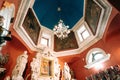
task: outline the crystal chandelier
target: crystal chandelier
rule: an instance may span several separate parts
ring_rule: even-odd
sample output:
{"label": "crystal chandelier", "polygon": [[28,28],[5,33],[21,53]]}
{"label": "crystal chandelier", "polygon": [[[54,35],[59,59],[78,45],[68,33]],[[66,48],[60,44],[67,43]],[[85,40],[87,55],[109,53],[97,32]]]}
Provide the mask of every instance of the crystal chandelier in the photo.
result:
{"label": "crystal chandelier", "polygon": [[64,21],[60,19],[57,25],[54,26],[53,30],[55,35],[62,40],[63,39],[67,37],[68,37],[68,35],[70,32],[69,28],[68,30],[69,26],[64,26],[66,25],[62,22]]}

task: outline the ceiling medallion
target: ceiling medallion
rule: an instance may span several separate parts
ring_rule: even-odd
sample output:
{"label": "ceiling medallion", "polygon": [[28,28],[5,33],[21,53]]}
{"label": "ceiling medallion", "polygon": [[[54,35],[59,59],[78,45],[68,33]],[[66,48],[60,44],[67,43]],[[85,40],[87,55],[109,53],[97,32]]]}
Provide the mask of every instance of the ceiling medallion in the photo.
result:
{"label": "ceiling medallion", "polygon": [[63,39],[69,36],[67,35],[70,33],[70,29],[69,28],[68,30],[69,26],[67,26],[62,22],[64,21],[60,19],[57,25],[54,26],[53,30],[55,35],[62,40]]}

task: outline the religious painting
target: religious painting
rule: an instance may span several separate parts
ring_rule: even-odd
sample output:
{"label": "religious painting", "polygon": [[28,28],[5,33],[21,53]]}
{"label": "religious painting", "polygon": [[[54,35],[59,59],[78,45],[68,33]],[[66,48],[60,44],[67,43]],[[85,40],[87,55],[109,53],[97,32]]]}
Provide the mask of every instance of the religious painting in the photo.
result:
{"label": "religious painting", "polygon": [[32,9],[30,7],[29,9],[24,20],[23,25],[22,25],[25,30],[26,31],[28,35],[34,43],[36,46],[38,42],[38,39],[40,31],[40,26],[38,21],[37,18],[36,18],[34,13]]}
{"label": "religious painting", "polygon": [[59,39],[55,34],[54,39],[54,51],[58,52],[59,51],[63,51],[67,50],[76,49],[78,48],[78,44],[76,39],[75,36],[74,32],[72,30],[69,35],[68,33],[68,37],[64,39],[60,40],[62,39]]}
{"label": "religious painting", "polygon": [[52,77],[53,75],[53,60],[45,59],[47,58],[42,58],[40,69],[40,76],[47,77]]}
{"label": "religious painting", "polygon": [[86,0],[85,9],[85,20],[93,33],[95,35],[97,30],[98,24],[99,22],[102,9],[94,0]]}

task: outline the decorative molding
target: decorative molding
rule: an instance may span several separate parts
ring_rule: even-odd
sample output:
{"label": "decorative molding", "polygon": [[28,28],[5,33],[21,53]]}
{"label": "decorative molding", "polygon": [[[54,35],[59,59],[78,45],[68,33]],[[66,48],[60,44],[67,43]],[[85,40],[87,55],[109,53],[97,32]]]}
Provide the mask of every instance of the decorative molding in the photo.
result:
{"label": "decorative molding", "polygon": [[[77,23],[72,29],[75,33],[75,36],[79,45],[77,46],[79,46],[76,50],[76,48],[72,50],[63,51],[57,52],[53,51],[53,53],[58,57],[61,56],[65,56],[69,55],[78,54],[80,53],[89,47],[94,44],[102,38],[104,34],[104,32],[106,28],[107,22],[111,13],[112,9],[112,8],[109,3],[105,0],[98,0],[94,1],[102,8],[102,13],[99,21],[98,28],[95,35],[89,35],[91,36],[87,39],[89,40],[87,40],[82,43],[79,40],[78,42],[77,36],[78,36],[76,32],[75,32],[78,28],[79,26],[80,28],[81,22],[82,21],[83,21],[82,23],[87,25],[85,21],[84,22],[84,17],[77,22]],[[28,36],[24,29],[22,28],[21,27],[26,14],[27,14],[28,9],[32,7],[34,1],[32,0],[22,0],[21,3],[20,7],[19,8],[15,22],[14,27],[15,30],[18,34],[23,40],[30,49],[34,51],[38,51],[42,49],[43,47],[44,46],[40,45],[39,41],[41,36],[44,31],[50,32],[51,38],[50,36],[51,43],[49,48],[51,48],[53,50],[54,44],[54,36],[51,30],[46,29],[45,27],[40,25],[41,27],[41,31],[39,35],[38,42],[38,43],[36,46],[33,42]],[[88,27],[86,28],[90,31],[88,28]]]}
{"label": "decorative molding", "polygon": [[18,10],[18,12],[16,17],[15,22],[13,27],[18,34],[22,39],[29,47],[31,50],[36,51],[40,49],[37,47],[38,46],[34,44],[34,43],[27,34],[25,30],[24,30],[22,26],[23,22],[28,10],[31,6],[33,3],[31,3],[35,1],[31,0],[22,0],[20,4],[20,6]]}
{"label": "decorative molding", "polygon": [[98,60],[84,66],[85,68],[89,69],[95,67],[96,65],[100,65],[99,64],[104,62],[110,59],[110,54],[106,54],[104,57]]}
{"label": "decorative molding", "polygon": [[[95,67],[96,65],[99,65],[99,64],[104,62],[110,59],[110,54],[106,54],[106,52],[103,50],[99,48],[94,48],[90,50],[89,52],[87,53],[87,55],[86,55],[86,65],[84,67],[88,69]],[[94,53],[95,56],[96,54],[100,54],[104,56],[103,57],[93,61],[94,56],[92,56],[93,54]],[[92,60],[92,62],[89,62],[90,59]],[[97,52],[96,51],[97,51]],[[95,53],[96,52],[96,53]],[[92,57],[91,56],[92,56]]]}
{"label": "decorative molding", "polygon": [[[103,0],[95,0],[95,1],[102,9],[102,11],[98,26],[97,30],[95,35],[92,35],[91,32],[89,33],[91,34],[89,38],[83,42],[81,43],[77,37],[78,37],[77,33],[75,31],[81,26],[79,25],[85,24],[88,24],[84,21],[84,17],[78,21],[78,23],[74,26],[73,30],[75,33],[76,38],[79,45],[79,48],[77,49],[65,51],[58,52],[54,52],[58,58],[60,56],[65,56],[69,55],[78,54],[80,53],[89,47],[94,44],[101,39],[102,39],[102,38],[104,34],[104,32],[106,28],[108,20],[112,10],[112,6],[107,2],[109,1]],[[87,26],[87,28],[89,31],[91,30],[89,30],[88,25]],[[85,10],[84,11],[85,13]]]}
{"label": "decorative molding", "polygon": [[[58,62],[58,60],[53,54],[49,52],[45,53],[42,51],[38,53],[37,53],[35,58],[33,58],[33,62],[32,60],[30,67],[31,65],[31,69],[32,73],[31,76],[31,80],[52,80],[50,79],[55,80],[59,80],[60,74],[60,66]],[[46,66],[43,64],[44,62],[44,60],[48,62],[50,61],[51,64],[48,64],[48,66]],[[48,70],[47,71],[46,73],[46,68],[47,69],[50,69]],[[44,65],[45,67],[42,66]],[[45,73],[44,71],[45,68]],[[48,72],[51,71],[53,72]],[[52,74],[49,74],[50,73]]]}

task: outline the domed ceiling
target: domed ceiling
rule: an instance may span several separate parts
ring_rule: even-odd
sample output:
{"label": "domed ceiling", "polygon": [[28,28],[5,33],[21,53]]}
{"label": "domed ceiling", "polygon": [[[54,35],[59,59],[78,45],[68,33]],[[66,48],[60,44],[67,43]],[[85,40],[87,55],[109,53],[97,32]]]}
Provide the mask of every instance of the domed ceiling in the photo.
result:
{"label": "domed ceiling", "polygon": [[50,29],[53,29],[54,25],[56,25],[61,18],[65,24],[65,25],[69,25],[70,30],[80,19],[83,15],[83,10],[84,0],[76,0],[72,1],[68,0],[35,0],[35,2],[33,6],[33,8],[41,24],[42,25]]}
{"label": "domed ceiling", "polygon": [[[108,3],[106,2],[108,1],[94,0],[74,0],[73,2],[68,0],[50,0],[52,1],[46,0],[42,0],[44,1],[39,0],[35,0],[34,4],[32,5],[32,2],[28,0],[25,2],[27,3],[22,4],[20,9],[18,10],[21,12],[20,15],[17,15],[18,19],[15,20],[20,20],[19,23],[16,22],[17,27],[14,27],[17,29],[15,29],[22,38],[26,43],[27,44],[29,44],[29,47],[33,50],[37,50],[41,48],[42,44],[42,38],[46,38],[46,42],[45,46],[50,47],[52,47],[57,54],[57,56],[61,56],[61,52],[64,56],[67,55],[69,54],[67,53],[66,52],[66,51],[70,51],[69,55],[70,54],[77,53],[78,53],[79,50],[82,51],[85,49],[87,44],[87,48],[96,42],[96,38],[98,38],[97,40],[101,39],[102,36],[106,26],[110,13],[112,9]],[[63,40],[59,40],[58,36],[57,39],[55,36],[57,35],[53,35],[53,32],[45,28],[45,30],[43,27],[40,27],[39,23],[40,21],[40,24],[52,30],[55,24],[56,25],[59,21],[61,19],[62,19],[66,25],[70,26],[70,29],[72,29],[71,33],[68,36],[68,37]],[[78,24],[78,26],[75,26],[75,24],[83,17],[84,19],[82,20],[82,24]],[[29,9],[31,9],[31,13],[36,13],[36,16],[34,14],[28,15],[27,16],[26,12],[29,13]],[[79,30],[84,27],[86,29],[82,31]],[[24,20],[22,26],[20,25],[22,22],[22,20]],[[40,20],[39,21],[35,21],[36,18]],[[42,28],[43,28],[38,30],[36,27]],[[36,35],[40,36],[40,38],[38,38],[37,36],[33,36]],[[23,16],[23,14],[26,14],[26,17]],[[37,37],[37,38],[33,38],[30,36],[36,37]],[[37,42],[33,40],[34,39],[38,40],[37,41]],[[31,25],[32,27],[32,33],[31,31]],[[30,21],[30,22],[27,20],[28,18]],[[28,30],[25,28],[26,26],[28,29]],[[82,35],[82,41],[81,39],[80,35],[81,37]],[[31,3],[31,4],[28,4],[28,2]],[[24,10],[28,10],[28,12],[26,11]],[[76,34],[74,33],[76,30]],[[30,16],[33,15],[33,17]],[[83,16],[84,13],[84,18]],[[38,32],[35,31],[37,30]],[[87,38],[86,36],[87,33]],[[64,50],[65,52],[63,53]],[[84,4],[85,1],[85,5]],[[97,14],[97,18],[96,16]],[[29,25],[30,27],[28,27]],[[24,32],[24,36],[23,34]],[[76,41],[76,45],[75,43]],[[81,45],[82,43],[82,47]],[[84,8],[85,7],[85,10]],[[33,18],[34,17],[34,20]],[[28,24],[29,23],[31,24]],[[25,25],[26,24],[28,25]],[[21,28],[22,27],[24,28]],[[36,34],[33,34],[34,33]]]}

